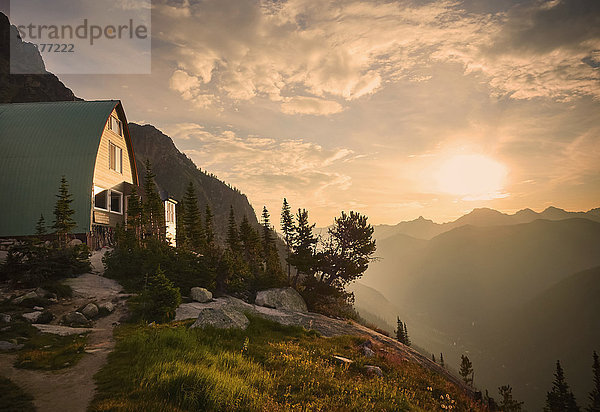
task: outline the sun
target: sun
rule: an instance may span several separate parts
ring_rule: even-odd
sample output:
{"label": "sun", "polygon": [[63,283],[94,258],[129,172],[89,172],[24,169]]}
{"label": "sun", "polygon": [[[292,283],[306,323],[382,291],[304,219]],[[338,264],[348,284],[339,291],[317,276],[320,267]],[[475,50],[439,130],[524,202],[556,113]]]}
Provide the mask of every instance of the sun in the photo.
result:
{"label": "sun", "polygon": [[441,192],[449,194],[461,196],[472,199],[488,199],[492,198],[503,197],[502,192],[504,188],[507,172],[506,167],[502,164],[487,156],[479,154],[463,154],[450,157],[442,162],[436,176],[438,188]]}

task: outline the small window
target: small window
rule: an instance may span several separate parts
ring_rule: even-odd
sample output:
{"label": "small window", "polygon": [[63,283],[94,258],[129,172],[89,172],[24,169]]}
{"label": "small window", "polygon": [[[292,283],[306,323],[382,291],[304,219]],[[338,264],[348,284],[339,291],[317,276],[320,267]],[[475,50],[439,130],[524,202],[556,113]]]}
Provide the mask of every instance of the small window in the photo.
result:
{"label": "small window", "polygon": [[175,204],[171,202],[167,201],[165,210],[166,210],[166,222],[169,223],[174,223],[175,221]]}
{"label": "small window", "polygon": [[119,173],[122,173],[122,149],[113,143],[109,141],[109,168]]}
{"label": "small window", "polygon": [[108,190],[105,190],[95,195],[94,200],[94,204],[95,208],[106,210],[108,210]]}
{"label": "small window", "polygon": [[110,211],[112,212],[121,214],[122,213],[123,199],[123,194],[119,192],[111,190],[110,193]]}
{"label": "small window", "polygon": [[108,127],[109,125],[109,129],[120,136],[124,135],[123,134],[123,130],[122,123],[117,117],[111,115],[110,117]]}

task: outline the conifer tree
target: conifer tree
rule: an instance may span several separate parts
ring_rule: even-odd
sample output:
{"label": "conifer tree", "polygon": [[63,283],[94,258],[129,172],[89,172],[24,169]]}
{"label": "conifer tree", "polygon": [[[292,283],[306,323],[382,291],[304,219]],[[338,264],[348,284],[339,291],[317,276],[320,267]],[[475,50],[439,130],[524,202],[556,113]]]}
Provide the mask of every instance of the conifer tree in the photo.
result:
{"label": "conifer tree", "polygon": [[127,219],[127,229],[132,231],[136,240],[136,242],[139,246],[142,239],[142,234],[143,210],[139,195],[137,191],[137,186],[133,184],[130,194],[128,198]]}
{"label": "conifer tree", "polygon": [[469,359],[468,356],[462,355],[461,356],[461,363],[459,373],[463,380],[466,384],[472,386],[473,384],[473,376],[472,378],[473,370],[472,363]]}
{"label": "conifer tree", "polygon": [[228,226],[227,237],[226,241],[229,249],[234,252],[238,252],[240,249],[239,235],[236,222],[233,207],[234,206],[230,206],[230,210]]}
{"label": "conifer tree", "polygon": [[264,270],[262,263],[262,246],[260,236],[257,230],[251,226],[246,215],[244,215],[239,230],[239,236],[243,250],[244,258],[248,264],[255,279],[262,277]]}
{"label": "conifer tree", "polygon": [[509,385],[503,385],[498,388],[499,393],[502,399],[499,406],[503,412],[518,412],[522,410],[522,406],[525,402],[520,402],[513,399],[512,392],[512,387]]}
{"label": "conifer tree", "polygon": [[270,224],[270,215],[265,205],[264,207],[263,205],[262,218],[263,234],[262,232],[263,245],[265,256],[268,254],[270,249],[273,244],[274,240],[272,234],[272,230]]}
{"label": "conifer tree", "polygon": [[405,323],[402,322],[398,316],[397,318],[397,322],[396,337],[399,342],[405,345],[408,345],[407,340],[407,336],[406,327]]}
{"label": "conifer tree", "polygon": [[143,215],[145,222],[145,231],[147,235],[156,239],[163,241],[166,239],[166,226],[164,208],[162,201],[156,187],[155,178],[150,161],[147,159],[145,163],[144,192],[145,196],[143,206],[144,211]]}
{"label": "conifer tree", "polygon": [[316,264],[316,256],[315,251],[317,242],[317,238],[314,236],[313,231],[315,224],[310,225],[308,211],[299,208],[295,219],[297,223],[294,229],[294,235],[292,241],[292,253],[288,262],[296,268],[296,275],[292,282],[292,286],[296,287],[299,275],[301,274],[308,275],[312,275]]}
{"label": "conifer tree", "polygon": [[438,363],[436,361],[435,354],[432,353],[432,357],[431,358],[434,363]]}
{"label": "conifer tree", "polygon": [[54,210],[55,219],[54,221],[53,228],[56,232],[60,244],[65,245],[69,235],[76,225],[76,224],[72,217],[75,212],[70,205],[73,201],[69,192],[69,186],[65,176],[62,176],[58,194],[56,195],[57,199]]}
{"label": "conifer tree", "polygon": [[411,346],[411,341],[408,334],[406,323],[404,322],[403,326],[404,328],[404,335],[405,345],[410,346]]}
{"label": "conifer tree", "polygon": [[589,395],[590,404],[587,409],[590,412],[600,412],[600,363],[598,355],[595,350],[593,353],[593,363],[592,367],[593,373],[593,382],[594,384],[593,389]]}
{"label": "conifer tree", "polygon": [[553,412],[572,412],[579,411],[579,408],[576,403],[576,400],[567,383],[564,374],[560,361],[556,361],[556,371],[554,375],[555,377],[551,391],[547,393],[546,404],[544,411]]}
{"label": "conifer tree", "polygon": [[193,183],[190,181],[185,192],[183,200],[184,210],[183,223],[186,236],[185,245],[186,248],[197,252],[204,252],[204,243],[205,243],[201,216],[198,204],[198,201]]}
{"label": "conifer tree", "polygon": [[208,246],[213,246],[214,241],[215,237],[214,231],[213,220],[214,216],[210,207],[207,203],[206,205],[205,212],[205,222],[204,227],[205,235],[205,239]]}
{"label": "conifer tree", "polygon": [[40,214],[40,218],[38,220],[36,224],[35,233],[36,236],[39,237],[46,235],[47,232],[45,220],[43,214]]}
{"label": "conifer tree", "polygon": [[281,227],[286,247],[287,257],[286,255],[287,268],[288,284],[291,284],[291,268],[290,259],[291,253],[292,241],[294,234],[294,218],[291,212],[291,208],[286,199],[284,197],[283,202],[281,216]]}
{"label": "conifer tree", "polygon": [[440,353],[440,366],[443,368],[445,368],[445,364],[443,354],[444,353]]}

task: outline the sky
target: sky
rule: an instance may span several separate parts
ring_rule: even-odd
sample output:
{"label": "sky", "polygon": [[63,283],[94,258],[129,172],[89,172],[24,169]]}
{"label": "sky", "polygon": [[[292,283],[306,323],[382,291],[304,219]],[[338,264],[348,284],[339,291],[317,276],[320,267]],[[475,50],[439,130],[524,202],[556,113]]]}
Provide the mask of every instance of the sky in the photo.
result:
{"label": "sky", "polygon": [[176,145],[200,167],[241,189],[259,213],[264,204],[277,216],[284,196],[294,209],[308,208],[311,220],[324,227],[344,209],[363,212],[373,224],[391,224],[423,216],[441,222],[452,220],[477,207],[489,207],[510,213],[527,207],[539,211],[551,205],[571,210],[586,210],[600,206],[600,0],[511,1],[507,0],[424,1],[280,0],[262,1],[230,0],[152,1],[152,69],[150,75],[59,75],[62,81],[84,99],[121,99],[129,121],[152,124],[173,138]]}

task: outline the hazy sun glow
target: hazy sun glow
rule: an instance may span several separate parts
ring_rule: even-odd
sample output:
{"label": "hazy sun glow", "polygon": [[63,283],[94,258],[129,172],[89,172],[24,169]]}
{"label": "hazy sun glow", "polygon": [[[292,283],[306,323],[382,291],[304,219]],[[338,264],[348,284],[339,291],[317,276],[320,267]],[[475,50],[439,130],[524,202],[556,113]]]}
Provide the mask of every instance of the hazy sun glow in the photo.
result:
{"label": "hazy sun glow", "polygon": [[502,193],[507,173],[505,166],[498,162],[484,155],[478,154],[465,154],[463,155],[455,155],[443,161],[437,174],[438,189],[443,192],[449,194],[463,196],[474,200],[479,199],[487,199],[506,196]]}

